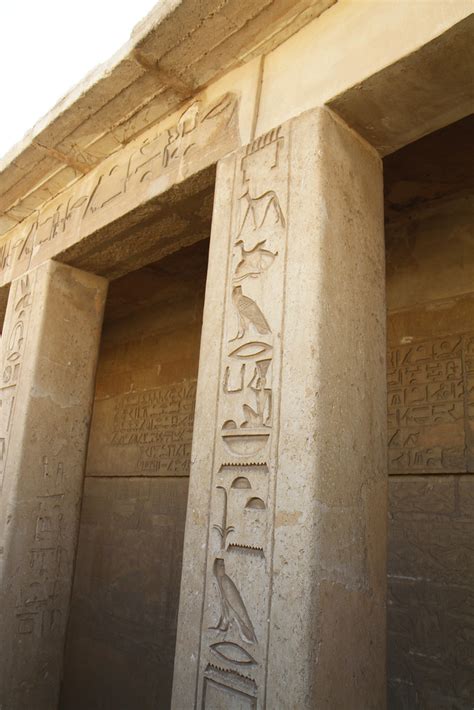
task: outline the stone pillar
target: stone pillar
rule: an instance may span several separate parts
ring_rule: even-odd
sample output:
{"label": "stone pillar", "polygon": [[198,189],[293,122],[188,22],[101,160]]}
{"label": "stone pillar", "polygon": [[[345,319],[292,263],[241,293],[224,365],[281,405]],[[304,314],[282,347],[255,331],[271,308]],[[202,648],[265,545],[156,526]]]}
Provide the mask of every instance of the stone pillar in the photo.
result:
{"label": "stone pillar", "polygon": [[218,166],[198,386],[174,680],[173,709],[328,709],[381,710],[385,705],[385,596],[386,474],[385,305],[382,165],[373,149],[325,109],[316,109],[292,120],[223,160]]}
{"label": "stone pillar", "polygon": [[83,475],[94,386],[94,380],[107,284],[104,279],[55,262],[50,261],[12,282],[3,332],[0,365],[0,487],[0,709],[5,710],[51,710],[57,706],[83,480]]}

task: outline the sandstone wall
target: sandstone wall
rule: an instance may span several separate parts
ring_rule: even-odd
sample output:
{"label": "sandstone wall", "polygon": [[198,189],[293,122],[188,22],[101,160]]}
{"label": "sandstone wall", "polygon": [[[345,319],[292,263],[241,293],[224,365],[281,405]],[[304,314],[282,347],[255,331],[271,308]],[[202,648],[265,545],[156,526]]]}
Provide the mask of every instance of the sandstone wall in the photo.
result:
{"label": "sandstone wall", "polygon": [[446,184],[460,177],[461,160],[451,144],[451,167],[436,150],[431,157],[445,174],[437,185],[429,185],[430,165],[421,161],[408,180],[398,182],[391,196],[405,206],[398,216],[390,216],[386,231],[387,249],[389,465],[389,555],[388,568],[389,707],[393,710],[422,708],[466,710],[473,707],[474,689],[472,661],[474,557],[474,341],[474,237],[472,231],[472,201],[461,178],[456,194],[446,194]]}
{"label": "sandstone wall", "polygon": [[172,678],[193,419],[208,244],[203,242],[151,268],[143,269],[111,284],[100,355],[81,521],[79,543],[68,636],[61,709],[162,709],[169,705]]}

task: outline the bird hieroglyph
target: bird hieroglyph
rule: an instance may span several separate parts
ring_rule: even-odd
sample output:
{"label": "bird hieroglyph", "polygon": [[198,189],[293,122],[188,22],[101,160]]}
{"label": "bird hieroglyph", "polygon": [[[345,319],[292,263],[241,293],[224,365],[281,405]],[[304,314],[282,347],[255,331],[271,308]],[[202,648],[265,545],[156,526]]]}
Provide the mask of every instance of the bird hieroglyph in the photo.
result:
{"label": "bird hieroglyph", "polygon": [[228,631],[232,619],[236,622],[242,640],[253,645],[257,640],[253,626],[242,598],[234,582],[226,573],[224,560],[221,558],[216,558],[214,562],[213,571],[216,578],[220,594],[221,608],[221,613],[216,629],[224,632]]}
{"label": "bird hieroglyph", "polygon": [[233,286],[232,295],[232,300],[238,314],[239,324],[237,334],[230,342],[243,338],[247,331],[251,323],[261,335],[271,333],[270,327],[265,317],[256,302],[244,295],[241,285]]}

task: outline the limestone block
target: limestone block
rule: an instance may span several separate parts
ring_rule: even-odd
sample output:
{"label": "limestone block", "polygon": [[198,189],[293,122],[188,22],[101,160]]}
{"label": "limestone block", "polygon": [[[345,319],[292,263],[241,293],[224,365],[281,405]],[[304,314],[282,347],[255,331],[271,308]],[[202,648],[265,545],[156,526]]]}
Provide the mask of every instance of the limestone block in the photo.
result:
{"label": "limestone block", "polygon": [[0,707],[10,710],[51,710],[57,703],[71,584],[96,362],[106,290],[105,279],[50,261],[13,282],[2,337],[0,399],[1,403],[0,542]]}
{"label": "limestone block", "polygon": [[[389,569],[390,575],[395,578],[416,580],[421,578],[427,581],[434,580],[437,585],[465,588],[474,585],[473,545],[472,540],[472,519],[453,513],[440,512],[435,511],[434,491],[419,503],[419,508],[424,508],[423,513],[413,510],[413,506],[406,505],[403,512],[394,511],[391,519],[388,551]],[[437,496],[442,494],[441,483],[431,484],[437,491]],[[394,485],[402,490],[407,484],[397,481]],[[462,505],[468,507],[470,502],[463,496]],[[445,503],[449,505],[449,498]]]}
{"label": "limestone block", "polygon": [[173,708],[286,708],[291,709],[349,707],[379,710],[385,703],[385,536],[386,496],[384,267],[381,164],[376,153],[328,112],[319,108],[275,129],[222,161],[218,167],[198,383],[173,695]]}

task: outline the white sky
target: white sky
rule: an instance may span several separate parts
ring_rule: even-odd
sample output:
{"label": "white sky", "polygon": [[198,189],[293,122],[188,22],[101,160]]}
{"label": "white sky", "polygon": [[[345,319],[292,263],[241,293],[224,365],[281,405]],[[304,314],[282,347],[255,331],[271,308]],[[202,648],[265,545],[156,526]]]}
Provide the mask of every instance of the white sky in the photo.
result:
{"label": "white sky", "polygon": [[4,155],[45,113],[95,66],[111,57],[128,38],[134,25],[148,13],[158,0],[0,0],[0,83],[1,99],[0,122],[0,156]]}

